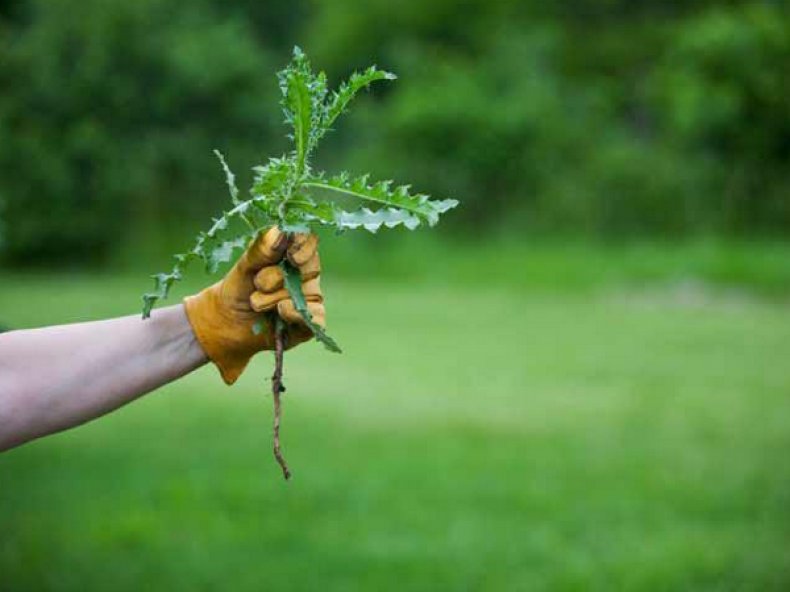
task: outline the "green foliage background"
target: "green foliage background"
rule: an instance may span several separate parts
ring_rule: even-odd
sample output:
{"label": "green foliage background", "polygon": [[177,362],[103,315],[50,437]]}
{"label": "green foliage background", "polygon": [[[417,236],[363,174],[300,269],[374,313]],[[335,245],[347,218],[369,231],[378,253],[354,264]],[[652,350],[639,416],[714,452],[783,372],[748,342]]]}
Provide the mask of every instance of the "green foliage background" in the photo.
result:
{"label": "green foliage background", "polygon": [[[283,438],[294,479],[286,484],[271,457],[271,398],[264,394],[272,369],[271,356],[258,356],[236,386],[228,390],[209,366],[93,423],[0,454],[0,590],[89,592],[156,590],[431,591],[696,591],[751,590],[785,592],[790,586],[790,471],[786,462],[790,439],[790,306],[738,291],[715,291],[700,283],[620,287],[622,275],[662,280],[677,266],[711,279],[724,278],[745,263],[756,273],[767,262],[788,267],[788,252],[752,251],[718,260],[697,250],[545,252],[531,248],[494,257],[442,257],[441,278],[427,261],[424,276],[404,282],[370,281],[381,271],[352,280],[325,273],[333,331],[346,348],[344,356],[329,356],[316,343],[288,351]],[[105,318],[137,310],[140,274],[9,274],[0,274],[2,320],[15,327]],[[204,278],[189,276],[186,291],[201,289]],[[526,271],[514,280],[516,265]]]}
{"label": "green foliage background", "polygon": [[[211,149],[221,149],[244,189],[252,184],[251,166],[289,150],[274,76],[298,43],[334,83],[373,62],[400,75],[398,80],[365,94],[322,146],[315,167],[414,182],[415,190],[462,201],[434,231],[324,240],[321,247],[330,328],[347,353],[331,357],[313,343],[287,353],[284,444],[296,478],[285,485],[271,456],[271,400],[265,394],[272,356],[258,356],[238,384],[226,392],[213,367],[205,368],[95,422],[0,454],[0,590],[162,590],[790,590],[790,372],[790,91],[790,17],[786,2],[574,0],[232,0],[9,0],[0,7],[0,331],[138,313],[147,273],[166,268],[228,200],[225,179]],[[171,303],[211,281],[195,272],[176,288]]]}
{"label": "green foliage background", "polygon": [[287,60],[292,45],[298,42],[333,81],[373,62],[402,75],[397,84],[370,94],[330,143],[328,164],[409,180],[426,192],[460,198],[465,206],[448,219],[450,233],[478,223],[497,232],[576,235],[607,239],[638,236],[787,235],[790,230],[790,76],[790,13],[783,2],[548,2],[499,0],[401,0],[302,0],[294,2],[142,1],[98,0],[26,0],[4,4],[0,11],[0,194],[5,222],[4,261],[13,264],[42,261],[102,262],[141,242],[163,252],[183,243],[225,195],[211,150],[220,147],[235,170],[244,171],[265,157],[282,153],[286,146],[273,75]]}

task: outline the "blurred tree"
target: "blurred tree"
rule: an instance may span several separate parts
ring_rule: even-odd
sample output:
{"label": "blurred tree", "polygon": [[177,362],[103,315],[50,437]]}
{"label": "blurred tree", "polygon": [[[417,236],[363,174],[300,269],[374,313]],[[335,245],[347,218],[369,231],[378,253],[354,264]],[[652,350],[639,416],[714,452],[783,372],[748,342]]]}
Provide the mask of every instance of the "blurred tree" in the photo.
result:
{"label": "blurred tree", "polygon": [[394,5],[384,0],[315,0],[316,12],[307,35],[321,63],[339,71],[367,55],[404,75],[396,88],[384,101],[369,104],[368,113],[358,113],[354,137],[369,135],[355,157],[366,161],[358,166],[375,169],[376,163],[396,161],[403,173],[433,192],[459,196],[465,205],[452,218],[536,231],[588,233],[609,237],[643,234],[684,235],[702,232],[788,232],[790,228],[787,167],[790,141],[788,107],[790,15],[781,2],[716,3],[708,0],[685,4],[623,1],[546,3],[499,0],[432,1],[404,0]]}
{"label": "blurred tree", "polygon": [[15,261],[67,258],[101,259],[121,237],[150,226],[187,207],[202,215],[211,192],[222,185],[218,168],[216,184],[207,186],[207,169],[216,165],[210,150],[217,145],[235,156],[261,149],[261,137],[272,137],[272,109],[263,107],[275,100],[269,74],[274,67],[242,18],[216,18],[208,3],[193,2],[186,11],[179,2],[164,0],[143,0],[131,3],[118,0],[86,0],[77,4],[64,0],[37,0],[30,5],[30,18],[7,29],[0,79],[6,91],[0,98],[0,134],[5,140],[0,146],[0,190],[6,197],[8,225],[7,256]]}
{"label": "blurred tree", "polygon": [[776,0],[667,2],[494,0],[337,0],[252,1],[100,0],[17,0],[0,4],[0,200],[6,202],[6,260],[92,259],[112,253],[118,238],[184,237],[191,223],[214,209],[223,183],[210,154],[213,146],[225,150],[237,171],[283,148],[273,72],[285,61],[293,43],[303,44],[316,65],[326,68],[333,80],[373,61],[402,75],[398,83],[372,94],[330,140],[321,158],[344,161],[344,167],[396,172],[434,193],[461,198],[464,206],[449,221],[524,232],[580,233],[597,236],[788,233],[790,226],[790,87],[790,10]]}
{"label": "blurred tree", "polygon": [[646,85],[653,110],[669,142],[694,162],[711,169],[712,184],[698,205],[700,218],[710,218],[719,229],[744,233],[757,229],[790,230],[790,100],[790,74],[790,12],[778,2],[761,2],[728,9],[716,7],[684,22],[672,30],[668,49]]}

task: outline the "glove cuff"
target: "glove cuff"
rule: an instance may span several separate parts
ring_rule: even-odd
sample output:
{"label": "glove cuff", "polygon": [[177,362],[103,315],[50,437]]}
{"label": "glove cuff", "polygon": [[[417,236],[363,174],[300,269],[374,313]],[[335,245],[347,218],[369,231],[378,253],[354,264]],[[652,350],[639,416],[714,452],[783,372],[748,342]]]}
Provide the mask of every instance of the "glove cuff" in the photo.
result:
{"label": "glove cuff", "polygon": [[237,350],[234,340],[225,335],[224,324],[229,321],[223,319],[221,307],[217,306],[216,285],[208,288],[195,295],[187,297],[183,301],[188,320],[198,341],[208,358],[215,364],[224,382],[228,385],[232,385],[242,373],[248,364],[251,356],[240,354]]}

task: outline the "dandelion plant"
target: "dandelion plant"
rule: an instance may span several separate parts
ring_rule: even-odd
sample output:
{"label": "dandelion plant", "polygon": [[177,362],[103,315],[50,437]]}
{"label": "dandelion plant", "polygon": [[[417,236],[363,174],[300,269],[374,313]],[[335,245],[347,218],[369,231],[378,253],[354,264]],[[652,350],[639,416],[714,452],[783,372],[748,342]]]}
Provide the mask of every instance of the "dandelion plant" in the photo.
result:
{"label": "dandelion plant", "polygon": [[[208,230],[199,233],[191,250],[175,256],[175,264],[171,272],[154,274],[154,290],[143,296],[143,318],[148,318],[155,303],[167,296],[173,284],[181,279],[188,264],[195,260],[201,260],[210,274],[216,272],[221,265],[232,260],[237,251],[246,247],[258,234],[276,224],[285,233],[308,232],[321,225],[341,231],[364,229],[374,233],[382,227],[391,228],[402,226],[412,230],[424,224],[434,226],[442,214],[458,205],[455,199],[433,200],[424,194],[413,193],[409,185],[395,185],[391,180],[372,181],[367,173],[356,177],[347,172],[332,175],[312,169],[311,159],[320,141],[345,111],[355,96],[375,82],[396,79],[395,75],[372,66],[361,72],[354,73],[334,91],[329,91],[325,72],[314,73],[305,54],[296,46],[289,65],[277,74],[285,122],[290,128],[289,138],[294,148],[286,155],[270,158],[266,163],[253,167],[254,179],[247,198],[241,199],[234,175],[222,154],[214,151],[224,172],[230,196],[230,207],[213,220]],[[249,330],[259,332],[264,323],[275,322],[275,370],[272,381],[275,410],[274,427],[275,455],[287,479],[290,474],[279,447],[280,395],[282,391],[283,325],[276,313],[269,317],[264,314]],[[300,271],[285,259],[281,263],[285,284],[295,306],[318,341],[331,351],[340,352],[339,346],[320,326],[313,322],[302,292]],[[337,198],[357,198],[366,205],[349,211],[338,205]]]}

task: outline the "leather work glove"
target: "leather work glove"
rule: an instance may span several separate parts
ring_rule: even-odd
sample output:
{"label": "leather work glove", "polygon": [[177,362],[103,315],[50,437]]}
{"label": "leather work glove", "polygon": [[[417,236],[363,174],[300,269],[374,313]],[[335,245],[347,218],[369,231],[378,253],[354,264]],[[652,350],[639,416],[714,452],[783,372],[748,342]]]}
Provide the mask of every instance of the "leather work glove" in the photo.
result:
{"label": "leather work glove", "polygon": [[291,239],[274,226],[256,238],[223,279],[199,293],[184,300],[186,313],[195,334],[205,353],[218,368],[224,381],[229,385],[234,383],[246,367],[252,356],[261,350],[274,350],[274,322],[267,322],[260,334],[254,335],[253,326],[264,311],[275,311],[286,323],[285,349],[289,349],[311,338],[313,333],[307,328],[284,287],[282,271],[277,264],[285,257],[301,271],[305,297],[314,322],[324,327],[325,313],[320,285],[320,262],[317,250],[318,237],[311,234],[294,234]]}

